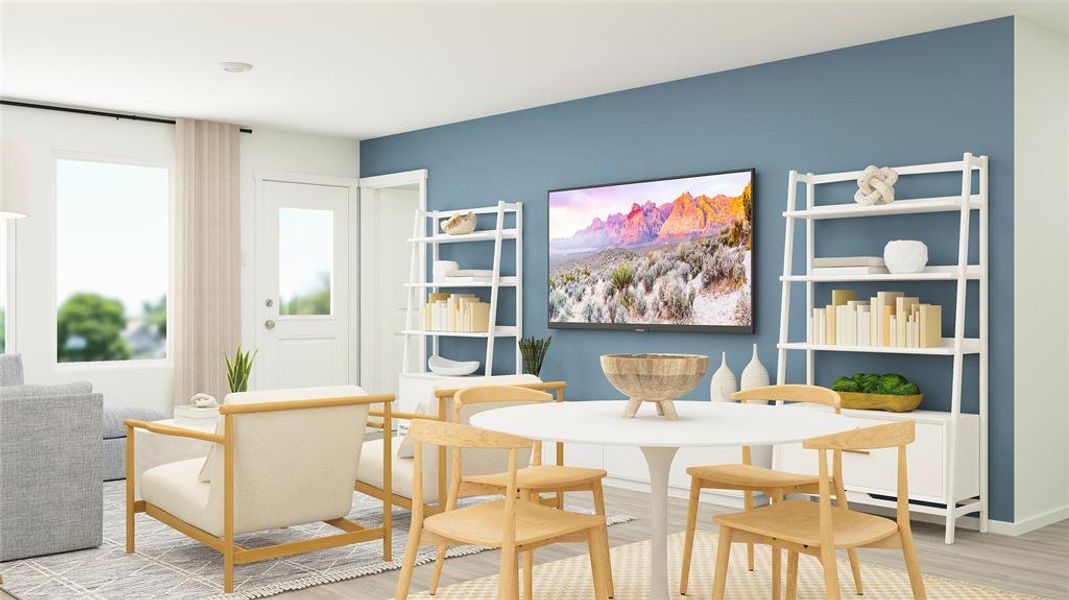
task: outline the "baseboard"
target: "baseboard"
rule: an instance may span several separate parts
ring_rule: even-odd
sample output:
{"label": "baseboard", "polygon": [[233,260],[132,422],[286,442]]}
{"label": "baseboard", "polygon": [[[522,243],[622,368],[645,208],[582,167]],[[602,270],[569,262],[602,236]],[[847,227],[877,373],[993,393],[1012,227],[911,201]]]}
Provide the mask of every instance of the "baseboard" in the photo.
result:
{"label": "baseboard", "polygon": [[[1019,521],[1011,522],[988,519],[988,532],[1001,535],[1018,536],[1064,520],[1069,518],[1069,504]],[[743,509],[741,497],[725,492],[718,493],[707,490],[702,492],[702,502],[728,508]],[[604,480],[606,486],[646,493],[650,491],[649,483],[620,478],[608,477]],[[910,520],[941,525],[946,522],[942,516],[919,513],[913,513]],[[970,516],[957,518],[957,527],[979,532],[979,518]],[[670,486],[668,492],[670,497],[685,499],[689,498],[689,490]],[[864,506],[865,511],[893,517],[893,510],[872,506]],[[755,504],[762,505],[768,501],[765,497],[755,498]]]}

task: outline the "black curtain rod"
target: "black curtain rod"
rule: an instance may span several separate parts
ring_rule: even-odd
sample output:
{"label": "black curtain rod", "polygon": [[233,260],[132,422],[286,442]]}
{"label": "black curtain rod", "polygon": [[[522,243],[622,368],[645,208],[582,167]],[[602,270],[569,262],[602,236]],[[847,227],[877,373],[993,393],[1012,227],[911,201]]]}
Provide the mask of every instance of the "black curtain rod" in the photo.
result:
{"label": "black curtain rod", "polygon": [[[111,112],[61,106],[45,105],[41,104],[0,99],[0,105],[12,106],[64,112],[138,121],[168,124],[175,124],[177,120],[154,117],[149,117],[130,114],[124,114]],[[242,133],[252,133],[253,130],[248,128],[242,128],[238,131]]]}

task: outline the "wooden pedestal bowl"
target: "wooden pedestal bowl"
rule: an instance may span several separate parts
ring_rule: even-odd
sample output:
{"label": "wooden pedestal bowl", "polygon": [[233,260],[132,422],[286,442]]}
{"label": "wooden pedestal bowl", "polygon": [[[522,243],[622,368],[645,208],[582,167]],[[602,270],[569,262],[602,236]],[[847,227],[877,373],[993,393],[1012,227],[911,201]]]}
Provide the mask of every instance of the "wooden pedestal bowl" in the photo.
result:
{"label": "wooden pedestal bowl", "polygon": [[658,414],[672,420],[679,418],[673,401],[692,390],[703,378],[708,367],[708,357],[704,355],[651,353],[647,354],[610,354],[601,356],[601,366],[606,377],[617,390],[629,397],[630,401],[624,413],[625,418],[634,417],[642,402],[656,402]]}

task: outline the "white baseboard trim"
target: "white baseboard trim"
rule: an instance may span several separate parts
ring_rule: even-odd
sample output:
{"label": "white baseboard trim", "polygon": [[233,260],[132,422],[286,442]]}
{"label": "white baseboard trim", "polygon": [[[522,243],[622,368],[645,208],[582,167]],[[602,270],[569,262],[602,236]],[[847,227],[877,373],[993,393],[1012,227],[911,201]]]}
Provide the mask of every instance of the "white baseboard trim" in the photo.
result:
{"label": "white baseboard trim", "polygon": [[[988,519],[988,529],[990,533],[1012,536],[1018,536],[1069,518],[1069,504],[1022,520],[1011,522]],[[725,492],[715,492],[706,489],[701,496],[702,502],[728,508],[743,509],[741,496]],[[650,491],[649,483],[609,476],[604,481],[606,486],[646,493]],[[911,520],[936,524],[945,524],[945,519],[941,516],[913,512]],[[965,516],[957,520],[958,528],[979,531],[979,521],[977,517]],[[688,499],[690,490],[677,487],[669,486],[669,497]],[[874,506],[864,506],[864,511],[892,516],[895,511]],[[763,505],[768,501],[763,496],[754,499],[756,504]]]}

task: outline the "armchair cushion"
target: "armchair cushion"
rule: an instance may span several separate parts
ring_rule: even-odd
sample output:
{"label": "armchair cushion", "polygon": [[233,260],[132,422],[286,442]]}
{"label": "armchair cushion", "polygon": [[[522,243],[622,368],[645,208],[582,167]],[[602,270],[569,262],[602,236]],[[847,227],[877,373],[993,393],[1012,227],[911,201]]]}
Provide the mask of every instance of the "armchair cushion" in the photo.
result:
{"label": "armchair cushion", "polygon": [[135,419],[145,421],[155,421],[165,419],[165,415],[153,409],[136,406],[124,406],[104,405],[104,422],[103,439],[126,438],[125,419]]}
{"label": "armchair cushion", "polygon": [[0,398],[22,398],[74,396],[92,393],[92,385],[88,382],[75,382],[71,383],[50,385],[30,384],[23,384],[0,387]]}
{"label": "armchair cushion", "polygon": [[[364,441],[357,470],[357,480],[379,489],[383,488],[383,440]],[[414,478],[414,458],[395,457],[391,461],[393,475],[391,480],[392,494],[412,499]],[[424,502],[434,504],[438,499],[438,469],[437,452],[432,452],[432,447],[428,446],[423,466],[424,477],[423,486]],[[395,444],[398,438],[394,438]]]}
{"label": "armchair cushion", "polygon": [[212,509],[210,499],[211,484],[198,481],[197,474],[204,459],[194,458],[153,467],[144,472],[140,483],[142,499],[151,504],[161,507],[174,516],[214,535],[223,535],[223,517],[221,505]]}
{"label": "armchair cushion", "polygon": [[24,384],[23,364],[21,354],[4,354],[0,356],[0,387],[20,385]]}

